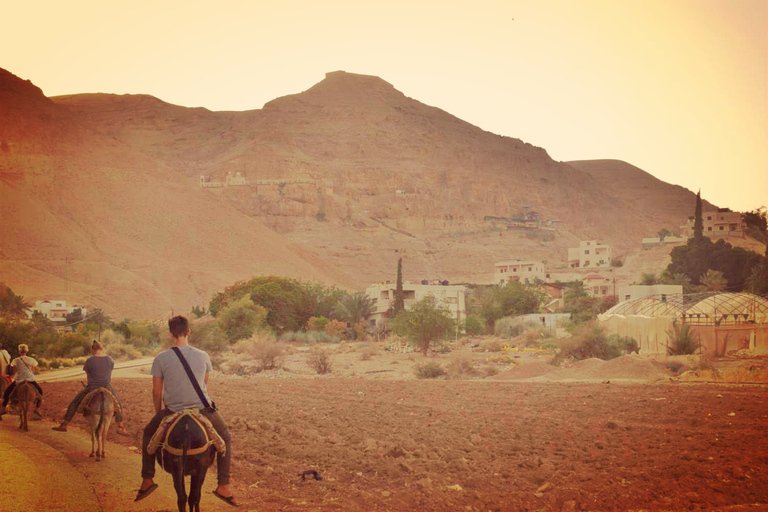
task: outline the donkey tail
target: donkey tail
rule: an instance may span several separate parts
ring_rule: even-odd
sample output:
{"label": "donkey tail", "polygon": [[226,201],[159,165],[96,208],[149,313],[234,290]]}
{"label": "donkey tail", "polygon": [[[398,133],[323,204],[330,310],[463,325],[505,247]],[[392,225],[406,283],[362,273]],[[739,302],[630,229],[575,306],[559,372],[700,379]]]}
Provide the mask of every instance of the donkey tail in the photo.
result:
{"label": "donkey tail", "polygon": [[189,448],[190,442],[190,438],[189,425],[188,421],[185,421],[184,426],[184,434],[182,437],[182,452],[181,463],[178,471],[179,471],[183,483],[183,477],[185,470],[186,466],[187,452]]}
{"label": "donkey tail", "polygon": [[103,422],[104,418],[105,400],[109,399],[108,398],[105,393],[101,392],[102,399],[101,402],[101,408],[99,416],[99,421],[96,427],[95,431],[96,435],[98,435],[102,427]]}

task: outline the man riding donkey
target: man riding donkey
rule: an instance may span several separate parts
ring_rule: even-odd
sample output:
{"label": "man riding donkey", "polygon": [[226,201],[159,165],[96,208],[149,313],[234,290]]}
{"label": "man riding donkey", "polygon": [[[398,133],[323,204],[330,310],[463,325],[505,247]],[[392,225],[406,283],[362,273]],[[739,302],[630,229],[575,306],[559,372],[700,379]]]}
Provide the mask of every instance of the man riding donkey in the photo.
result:
{"label": "man riding donkey", "polygon": [[65,413],[64,418],[59,426],[51,428],[56,431],[66,432],[68,423],[72,420],[83,400],[88,394],[99,388],[105,388],[109,390],[119,405],[116,409],[115,418],[117,422],[117,433],[125,436],[129,435],[125,429],[123,418],[123,405],[111,384],[111,377],[114,366],[114,360],[105,353],[104,347],[98,340],[93,340],[91,348],[91,355],[84,364],[83,369],[87,376],[87,385],[75,397],[69,405]]}
{"label": "man riding donkey", "polygon": [[38,410],[41,404],[43,392],[34,375],[34,368],[38,367],[38,362],[33,358],[28,356],[28,345],[21,343],[18,347],[19,356],[11,361],[10,365],[13,369],[13,376],[14,380],[5,390],[3,394],[2,405],[0,409],[0,416],[7,413],[7,405],[10,399],[12,393],[20,383],[26,381],[35,387],[39,395],[35,401],[35,409],[33,412],[33,419],[43,419]]}
{"label": "man riding donkey", "polygon": [[[158,487],[153,480],[155,469],[155,455],[148,452],[150,441],[164,418],[183,409],[198,409],[202,415],[208,419],[216,431],[225,442],[226,451],[217,453],[217,467],[218,485],[212,494],[233,506],[238,506],[230,490],[231,441],[227,425],[216,410],[208,394],[207,387],[212,366],[209,355],[205,352],[189,345],[188,337],[190,332],[188,321],[184,316],[175,316],[168,321],[173,349],[163,351],[155,357],[151,370],[153,381],[153,401],[156,414],[144,429],[142,444],[142,482],[135,501],[143,500]],[[189,374],[185,366],[183,360],[187,363]],[[197,386],[193,385],[192,378],[196,381]]]}
{"label": "man riding donkey", "polygon": [[[11,379],[7,372],[7,368],[10,367],[11,359],[10,355],[7,350],[4,349],[2,342],[0,342],[0,379],[4,380],[5,387],[11,384]],[[0,386],[2,386],[1,382]]]}

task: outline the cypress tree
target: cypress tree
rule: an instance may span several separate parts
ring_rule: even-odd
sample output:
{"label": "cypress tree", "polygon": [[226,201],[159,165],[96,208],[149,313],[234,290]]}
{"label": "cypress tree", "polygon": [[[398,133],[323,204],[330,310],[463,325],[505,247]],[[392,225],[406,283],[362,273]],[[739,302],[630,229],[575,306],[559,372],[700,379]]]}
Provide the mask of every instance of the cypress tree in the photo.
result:
{"label": "cypress tree", "polygon": [[697,194],[696,199],[695,214],[694,218],[693,235],[694,240],[699,241],[703,240],[703,224],[702,207],[700,191]]}
{"label": "cypress tree", "polygon": [[405,309],[404,302],[404,297],[402,279],[402,258],[398,259],[397,273],[397,277],[395,294],[393,310],[394,316],[396,316]]}

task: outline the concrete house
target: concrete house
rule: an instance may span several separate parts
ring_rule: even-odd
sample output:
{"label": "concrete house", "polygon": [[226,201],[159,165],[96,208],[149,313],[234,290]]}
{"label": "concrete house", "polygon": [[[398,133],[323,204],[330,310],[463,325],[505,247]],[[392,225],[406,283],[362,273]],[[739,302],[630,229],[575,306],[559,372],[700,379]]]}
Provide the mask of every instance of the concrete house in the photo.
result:
{"label": "concrete house", "polygon": [[567,263],[572,268],[591,268],[606,267],[610,266],[612,255],[611,246],[602,244],[598,241],[592,240],[590,241],[581,241],[578,248],[568,248],[568,258]]}
{"label": "concrete house", "polygon": [[501,284],[516,280],[524,284],[533,284],[535,280],[546,281],[548,277],[544,266],[541,262],[526,260],[512,259],[495,263],[494,283]]}
{"label": "concrete house", "polygon": [[[406,310],[412,304],[429,296],[433,297],[437,304],[447,308],[451,313],[453,319],[463,323],[466,316],[466,287],[459,285],[417,284],[406,281],[403,285],[404,303]],[[385,321],[386,313],[394,306],[396,283],[387,282],[371,285],[366,290],[366,294],[374,303],[373,313],[368,320],[369,327],[380,325]]]}
{"label": "concrete house", "polygon": [[659,284],[657,285],[625,285],[617,287],[617,297],[619,301],[631,300],[640,298],[656,296],[660,297],[663,302],[669,295],[682,295],[683,291],[682,285],[665,285]]}
{"label": "concrete house", "polygon": [[587,294],[593,297],[605,297],[613,295],[613,284],[612,279],[596,274],[589,274],[583,278],[582,283]]}
{"label": "concrete house", "polygon": [[76,305],[71,306],[67,306],[66,301],[62,300],[45,300],[41,301],[36,301],[34,306],[26,313],[30,319],[35,312],[38,312],[48,319],[56,323],[66,323],[66,316],[79,308],[84,318],[87,314],[87,309]]}
{"label": "concrete house", "polygon": [[[703,228],[703,236],[712,237],[733,236],[744,237],[745,225],[740,212],[734,212],[727,208],[719,208],[721,209],[702,212]],[[685,225],[681,226],[688,237],[693,237],[694,217],[689,217]]]}

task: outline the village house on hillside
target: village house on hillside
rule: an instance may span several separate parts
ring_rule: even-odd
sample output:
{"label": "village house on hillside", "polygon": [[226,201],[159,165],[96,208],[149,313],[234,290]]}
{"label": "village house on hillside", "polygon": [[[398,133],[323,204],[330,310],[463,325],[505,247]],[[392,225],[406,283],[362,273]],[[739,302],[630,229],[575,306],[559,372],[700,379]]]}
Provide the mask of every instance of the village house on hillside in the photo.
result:
{"label": "village house on hillside", "polygon": [[[745,225],[741,213],[732,211],[727,208],[721,208],[717,210],[706,211],[702,213],[703,227],[703,236],[712,237],[732,236],[744,238],[745,234]],[[681,226],[685,236],[689,238],[693,236],[693,228],[695,220],[691,215],[688,219],[685,225]]]}
{"label": "village house on hillside", "polygon": [[578,248],[569,248],[567,262],[569,267],[574,268],[594,268],[606,266],[610,266],[612,255],[611,246],[602,244],[598,241],[592,240],[590,241],[581,241]]}
{"label": "village house on hillside", "polygon": [[542,262],[527,260],[511,259],[495,263],[494,283],[503,285],[510,281],[519,281],[526,285],[534,283],[537,279],[543,282],[547,281],[549,277]]}
{"label": "village house on hillside", "polygon": [[199,179],[199,184],[201,188],[217,188],[233,186],[245,186],[249,185],[245,175],[240,172],[234,172],[228,171],[224,182],[213,180],[209,177],[201,175]]}
{"label": "village house on hillside", "polygon": [[[466,316],[466,286],[456,285],[430,284],[417,284],[406,281],[403,285],[404,304],[406,309],[412,304],[431,295],[438,306],[446,307],[450,312],[453,319],[462,322]],[[393,307],[394,303],[396,287],[395,283],[386,282],[372,285],[367,288],[365,293],[372,300],[374,305],[373,312],[368,320],[369,327],[375,327],[382,324],[388,311]]]}
{"label": "village house on hillside", "polygon": [[660,297],[663,302],[669,295],[680,295],[684,292],[682,285],[670,285],[659,284],[655,285],[624,285],[617,288],[618,301],[623,301],[655,296]]}
{"label": "village house on hillside", "polygon": [[75,310],[80,309],[83,317],[87,316],[87,309],[77,305],[67,306],[65,300],[47,300],[39,301],[38,299],[33,307],[26,311],[29,318],[31,318],[35,312],[39,312],[44,317],[56,323],[66,323],[66,316],[74,312]]}
{"label": "village house on hillside", "polygon": [[611,278],[604,277],[598,274],[590,274],[584,277],[583,282],[585,292],[590,296],[595,297],[605,297],[614,295],[613,288],[614,285]]}

